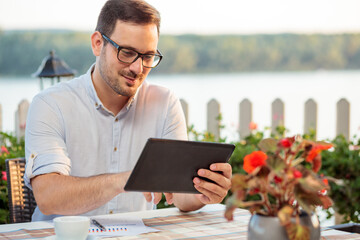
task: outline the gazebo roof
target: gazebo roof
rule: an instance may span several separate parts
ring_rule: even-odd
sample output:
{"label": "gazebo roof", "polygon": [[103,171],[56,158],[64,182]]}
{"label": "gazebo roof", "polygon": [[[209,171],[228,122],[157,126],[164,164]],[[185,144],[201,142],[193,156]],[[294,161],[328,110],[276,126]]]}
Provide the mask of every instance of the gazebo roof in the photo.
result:
{"label": "gazebo roof", "polygon": [[74,76],[75,74],[75,70],[71,69],[64,61],[55,55],[55,50],[51,50],[49,56],[44,58],[41,64],[38,69],[33,75],[34,76],[42,78],[50,78],[59,77]]}

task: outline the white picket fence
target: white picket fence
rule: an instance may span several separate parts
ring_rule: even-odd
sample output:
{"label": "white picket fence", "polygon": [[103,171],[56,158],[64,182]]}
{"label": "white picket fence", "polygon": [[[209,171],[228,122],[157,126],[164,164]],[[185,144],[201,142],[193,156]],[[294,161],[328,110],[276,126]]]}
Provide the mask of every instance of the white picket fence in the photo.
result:
{"label": "white picket fence", "polygon": [[[343,134],[348,140],[350,135],[350,103],[345,99],[340,99],[336,105],[336,135]],[[219,139],[221,130],[219,116],[221,114],[219,101],[212,99],[207,103],[207,131],[208,131],[214,134],[216,139]],[[244,138],[250,134],[249,126],[252,121],[252,103],[247,99],[243,99],[239,105],[239,128],[238,130],[240,138]],[[308,133],[312,130],[317,130],[318,118],[318,114],[317,103],[312,99],[310,99],[305,102],[304,115],[304,126],[303,133]],[[15,133],[18,138],[25,136],[26,118],[29,106],[29,102],[26,100],[22,100],[18,105],[15,115]],[[280,99],[275,99],[271,104],[271,112],[272,116],[271,123],[271,128],[274,133],[277,126],[283,126],[285,122],[284,102]],[[188,111],[188,104],[185,100],[181,99],[181,104],[183,109],[187,125],[189,116]],[[2,131],[2,108],[0,103],[0,131]]]}

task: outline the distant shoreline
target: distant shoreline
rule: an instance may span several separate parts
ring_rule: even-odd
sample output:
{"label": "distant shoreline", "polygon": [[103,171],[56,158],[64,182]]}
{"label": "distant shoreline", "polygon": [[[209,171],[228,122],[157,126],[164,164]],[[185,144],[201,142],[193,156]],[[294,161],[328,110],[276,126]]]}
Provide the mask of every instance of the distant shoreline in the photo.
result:
{"label": "distant shoreline", "polygon": [[[233,75],[231,74],[240,75],[251,75],[274,74],[296,74],[319,73],[342,73],[346,72],[350,73],[352,72],[356,73],[360,71],[360,67],[359,69],[335,69],[337,70],[332,69],[328,70],[324,69],[312,70],[305,70],[301,71],[297,70],[291,71],[254,71],[232,72],[204,72],[182,73],[159,73],[151,72],[148,77],[155,76],[160,76],[158,77],[165,76],[198,76],[203,75],[201,76],[212,75]],[[32,77],[31,74],[27,75],[1,75],[0,73],[0,81],[5,78],[10,79],[8,78],[15,79],[32,79],[37,80],[40,78]],[[85,73],[86,72],[78,74],[74,77],[77,77]]]}
{"label": "distant shoreline", "polygon": [[[243,35],[196,35],[192,34],[180,35],[161,35],[158,46],[164,56],[163,60],[159,66],[152,70],[152,74],[199,74],[257,72],[291,72],[316,71],[320,69],[333,70],[360,70],[360,33],[347,34],[265,34]],[[48,56],[50,50],[55,50],[55,54],[67,63],[69,67],[75,70],[80,74],[85,73],[95,60],[91,50],[90,33],[64,30],[50,31],[40,30],[42,31],[28,31],[0,32],[1,49],[0,54],[0,76],[25,75],[35,73],[44,58]]]}

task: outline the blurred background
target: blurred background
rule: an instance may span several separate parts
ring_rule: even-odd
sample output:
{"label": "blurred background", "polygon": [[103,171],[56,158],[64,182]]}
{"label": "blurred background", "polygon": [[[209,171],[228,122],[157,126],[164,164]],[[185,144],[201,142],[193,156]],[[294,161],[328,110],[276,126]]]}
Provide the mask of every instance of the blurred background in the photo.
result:
{"label": "blurred background", "polygon": [[[214,1],[210,0],[184,0],[179,3],[163,0],[148,0],[160,11],[162,18],[161,34],[159,48],[165,56],[163,61],[158,68],[153,70],[148,78],[150,82],[163,85],[171,89],[189,104],[189,122],[199,131],[206,129],[206,104],[213,98],[219,102],[225,127],[220,134],[230,140],[238,140],[239,114],[239,103],[246,98],[253,103],[253,113],[252,120],[262,129],[271,125],[271,103],[278,97],[285,103],[285,117],[284,124],[289,130],[289,134],[303,133],[304,120],[304,103],[312,97],[318,105],[318,139],[334,138],[336,125],[336,104],[342,97],[350,102],[350,131],[352,136],[358,133],[360,122],[360,93],[360,23],[360,0],[306,0],[300,1],[278,0],[255,0],[251,1],[235,0]],[[94,30],[99,12],[105,0],[54,1],[44,0],[0,0],[0,100],[3,116],[2,130],[12,132],[15,128],[14,114],[18,104],[23,99],[30,101],[40,90],[38,78],[31,76],[38,68],[51,49],[72,68],[76,70],[76,76],[83,74],[95,60],[90,48],[90,35]]]}
{"label": "blurred background", "polygon": [[[304,133],[304,105],[307,100],[312,99],[317,103],[317,140],[335,139],[336,135],[337,104],[340,99],[346,99],[350,103],[349,112],[349,137],[357,140],[360,124],[360,15],[360,0],[304,0],[300,1],[286,0],[225,0],[221,1],[209,0],[184,0],[180,1],[158,0],[148,0],[161,12],[162,20],[159,47],[164,56],[160,66],[152,71],[148,78],[149,82],[166,86],[175,92],[178,97],[186,101],[189,107],[188,124],[201,133],[207,128],[207,103],[214,98],[219,102],[222,119],[221,137],[227,141],[239,141],[239,104],[246,98],[252,103],[252,120],[260,131],[270,126],[275,117],[281,117],[289,135]],[[0,0],[0,131],[12,133],[18,128],[25,129],[25,119],[16,122],[15,113],[19,103],[24,99],[30,102],[41,89],[38,78],[33,75],[38,69],[44,58],[48,57],[51,49],[72,69],[76,70],[75,77],[85,73],[95,59],[91,52],[90,35],[94,30],[99,12],[106,0],[10,0]],[[338,156],[343,167],[346,161],[351,163],[347,169],[336,167],[332,171],[339,171],[352,181],[349,174],[354,170],[354,176],[358,176],[357,164],[343,154]],[[358,215],[358,201],[356,197],[349,197],[353,202],[344,201],[345,196],[338,194],[337,207],[343,204],[343,209],[350,209]],[[278,98],[284,103],[284,116],[274,116],[271,110],[272,103]],[[334,224],[334,220],[326,220],[323,213],[320,217],[323,226]],[[359,158],[358,149],[349,143],[354,150],[354,160]],[[360,189],[358,184],[349,190],[350,195]],[[344,149],[349,152],[348,136]],[[51,81],[44,81],[45,88],[50,86]],[[336,150],[328,159],[336,159]],[[359,217],[355,217],[352,221],[359,221]]]}

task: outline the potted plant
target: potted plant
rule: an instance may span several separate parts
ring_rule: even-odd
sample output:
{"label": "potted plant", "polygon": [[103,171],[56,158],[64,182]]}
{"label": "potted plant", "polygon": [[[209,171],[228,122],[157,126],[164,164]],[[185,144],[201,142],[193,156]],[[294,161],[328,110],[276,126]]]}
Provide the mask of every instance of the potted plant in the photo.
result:
{"label": "potted plant", "polygon": [[325,210],[332,205],[332,201],[326,194],[329,189],[328,182],[328,178],[317,174],[321,167],[321,151],[332,148],[331,144],[324,142],[317,142],[304,139],[298,136],[276,140],[272,138],[262,139],[258,145],[260,151],[254,151],[244,157],[243,168],[248,174],[235,174],[232,178],[232,196],[227,199],[225,216],[228,220],[232,220],[234,211],[236,207],[248,209],[252,214],[249,224],[248,239],[320,239],[320,227],[317,217],[314,213],[316,206],[322,206]]}

